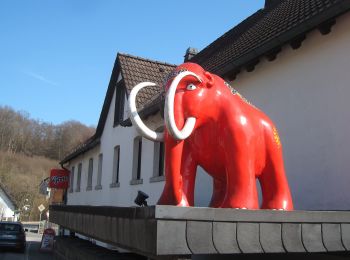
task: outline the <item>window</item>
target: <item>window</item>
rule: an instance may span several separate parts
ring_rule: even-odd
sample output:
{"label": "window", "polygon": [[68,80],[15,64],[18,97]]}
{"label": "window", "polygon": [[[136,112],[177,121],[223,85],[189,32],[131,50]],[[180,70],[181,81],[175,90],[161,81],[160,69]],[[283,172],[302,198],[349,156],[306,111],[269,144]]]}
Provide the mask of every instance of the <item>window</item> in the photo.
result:
{"label": "window", "polygon": [[114,121],[114,126],[117,126],[122,120],[123,122],[124,107],[125,93],[124,86],[122,83],[122,81],[119,81],[116,86],[116,97],[115,102]]}
{"label": "window", "polygon": [[69,186],[69,192],[73,192],[74,184],[74,173],[75,169],[74,165],[71,169],[69,183],[70,181]]}
{"label": "window", "polygon": [[82,167],[82,163],[79,163],[78,168],[77,179],[76,192],[80,192],[81,176]]}
{"label": "window", "polygon": [[154,144],[154,150],[153,169],[153,175],[151,179],[150,178],[150,182],[156,182],[165,180],[164,171],[164,143],[156,142]]}
{"label": "window", "polygon": [[87,186],[86,190],[90,190],[92,189],[92,185],[93,171],[93,158],[91,158],[89,159],[88,172]]}
{"label": "window", "polygon": [[141,179],[141,165],[142,149],[142,142],[141,137],[138,142],[137,162],[137,166],[136,179],[139,180]]}
{"label": "window", "polygon": [[120,146],[115,146],[114,148],[113,165],[112,184],[111,182],[110,187],[119,187],[119,173],[120,155]]}
{"label": "window", "polygon": [[142,139],[141,137],[137,137],[134,139],[133,152],[133,164],[132,179],[130,183],[132,185],[138,184],[142,184],[141,173],[141,168],[142,148]]}
{"label": "window", "polygon": [[158,164],[158,176],[164,176],[164,143],[159,143],[159,150],[158,159],[159,157]]}
{"label": "window", "polygon": [[102,182],[102,170],[103,158],[103,154],[101,154],[103,153],[99,154],[98,159],[98,166],[97,179],[97,183],[95,187],[95,191],[96,190],[102,189],[101,180]]}

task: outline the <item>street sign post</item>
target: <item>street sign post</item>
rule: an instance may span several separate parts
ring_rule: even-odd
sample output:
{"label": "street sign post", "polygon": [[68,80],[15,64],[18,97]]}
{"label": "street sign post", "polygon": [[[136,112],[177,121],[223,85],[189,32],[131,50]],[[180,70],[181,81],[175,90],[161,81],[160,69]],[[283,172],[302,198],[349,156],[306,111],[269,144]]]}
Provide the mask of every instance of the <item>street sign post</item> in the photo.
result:
{"label": "street sign post", "polygon": [[42,213],[45,208],[46,207],[42,204],[41,203],[38,207],[38,208],[40,212],[40,220],[39,220],[41,223],[41,217]]}

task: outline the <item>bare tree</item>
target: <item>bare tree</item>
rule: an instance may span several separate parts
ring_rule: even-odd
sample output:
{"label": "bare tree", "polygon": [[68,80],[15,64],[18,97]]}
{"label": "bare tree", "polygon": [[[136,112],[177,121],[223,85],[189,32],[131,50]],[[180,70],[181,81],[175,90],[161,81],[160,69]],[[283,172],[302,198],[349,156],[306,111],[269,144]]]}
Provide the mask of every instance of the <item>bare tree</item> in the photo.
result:
{"label": "bare tree", "polygon": [[48,176],[49,172],[52,167],[57,167],[58,160],[60,160],[76,147],[94,134],[95,130],[93,127],[88,127],[77,121],[71,120],[58,125],[31,119],[28,113],[22,111],[18,112],[9,107],[4,107],[0,106],[0,181],[14,199],[20,210],[25,206],[30,205],[29,209],[24,216],[26,220],[38,219],[39,213],[37,206],[41,204],[47,204],[44,197],[38,193],[38,186],[41,180]]}
{"label": "bare tree", "polygon": [[43,156],[54,159],[61,159],[75,147],[83,142],[88,138],[92,136],[95,131],[94,127],[88,127],[77,121],[67,121],[59,125],[54,125],[50,123],[42,122],[35,120],[29,118],[29,114],[25,112],[17,112],[8,107],[0,107],[0,150],[9,152],[14,154],[19,153],[23,153],[30,156],[36,155]]}

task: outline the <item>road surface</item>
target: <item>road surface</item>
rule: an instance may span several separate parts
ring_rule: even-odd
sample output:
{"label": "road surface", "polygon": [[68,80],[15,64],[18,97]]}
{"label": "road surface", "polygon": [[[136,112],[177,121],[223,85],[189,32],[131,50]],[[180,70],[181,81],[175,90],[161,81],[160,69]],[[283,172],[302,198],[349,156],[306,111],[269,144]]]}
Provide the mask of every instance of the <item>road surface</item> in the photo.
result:
{"label": "road surface", "polygon": [[53,255],[52,253],[40,252],[39,249],[42,235],[40,234],[33,233],[27,232],[26,235],[27,243],[27,247],[25,253],[19,253],[12,250],[1,250],[0,253],[0,260],[49,260],[53,259]]}

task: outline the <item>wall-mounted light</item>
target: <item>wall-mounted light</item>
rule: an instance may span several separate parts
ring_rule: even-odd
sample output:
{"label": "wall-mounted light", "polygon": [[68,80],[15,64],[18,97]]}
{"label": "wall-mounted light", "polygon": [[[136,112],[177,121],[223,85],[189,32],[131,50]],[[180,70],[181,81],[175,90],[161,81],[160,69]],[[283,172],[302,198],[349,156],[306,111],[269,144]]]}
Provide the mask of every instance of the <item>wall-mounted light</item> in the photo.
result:
{"label": "wall-mounted light", "polygon": [[136,197],[134,201],[136,205],[137,204],[139,206],[147,206],[147,202],[146,199],[150,197],[145,193],[141,191],[138,191],[137,197]]}

